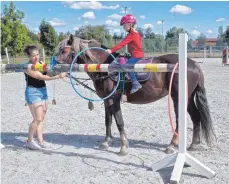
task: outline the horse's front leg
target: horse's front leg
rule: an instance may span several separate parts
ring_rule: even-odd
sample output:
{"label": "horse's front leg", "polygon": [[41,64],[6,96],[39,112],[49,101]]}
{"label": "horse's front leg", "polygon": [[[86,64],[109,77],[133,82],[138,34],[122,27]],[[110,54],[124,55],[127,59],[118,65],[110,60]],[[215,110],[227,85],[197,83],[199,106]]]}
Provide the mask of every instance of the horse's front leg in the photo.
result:
{"label": "horse's front leg", "polygon": [[[127,154],[128,141],[125,133],[124,126],[124,122],[121,110],[120,101],[121,95],[117,95],[119,94],[116,95],[105,101],[105,106],[107,106],[107,110],[114,116],[118,130],[119,130],[121,141],[121,148],[119,154],[121,156],[127,155],[128,153]],[[106,135],[111,135],[111,132],[109,128],[111,128],[111,125],[108,129],[107,127]],[[106,143],[106,138],[105,141]],[[107,136],[106,137],[107,139]]]}
{"label": "horse's front leg", "polygon": [[[121,140],[121,148],[119,154],[120,155],[126,155],[127,153],[128,142],[126,136],[124,128],[124,122],[121,110],[120,102],[121,96],[121,94],[120,94],[116,91],[111,97],[104,101],[105,106],[107,111],[109,115],[111,114],[114,116],[116,123],[118,129],[120,134]],[[114,82],[110,79],[108,79],[104,84],[105,90],[109,95],[114,88]],[[110,135],[111,138],[111,136],[111,123],[109,123],[110,125],[108,127],[106,123],[106,134],[105,143],[107,137],[109,140],[109,136],[106,135]],[[112,121],[110,118],[110,122]],[[106,121],[107,123],[107,120]]]}
{"label": "horse's front leg", "polygon": [[128,154],[127,150],[128,146],[128,142],[124,127],[124,122],[123,118],[120,104],[120,100],[121,96],[120,95],[119,100],[115,100],[115,101],[112,108],[113,113],[116,123],[118,129],[120,134],[121,142],[121,148],[119,154],[120,156],[124,156]]}
{"label": "horse's front leg", "polygon": [[107,150],[112,142],[112,135],[111,131],[112,119],[112,113],[110,109],[109,108],[108,103],[106,103],[104,104],[105,108],[105,121],[106,131],[106,135],[105,139],[100,146],[100,149]]}

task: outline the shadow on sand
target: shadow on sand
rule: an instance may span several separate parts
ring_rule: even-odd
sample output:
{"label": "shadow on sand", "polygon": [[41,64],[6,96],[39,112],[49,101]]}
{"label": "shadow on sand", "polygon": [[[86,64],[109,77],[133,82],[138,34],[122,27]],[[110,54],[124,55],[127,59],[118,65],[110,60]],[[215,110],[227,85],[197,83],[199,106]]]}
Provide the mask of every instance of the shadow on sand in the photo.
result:
{"label": "shadow on sand", "polygon": [[[141,164],[138,163],[128,162],[127,163],[118,161],[111,158],[106,158],[99,155],[104,154],[102,153],[108,152],[117,155],[117,153],[113,151],[102,151],[98,149],[99,144],[104,140],[104,136],[95,135],[91,135],[69,134],[71,135],[56,133],[48,133],[44,135],[44,139],[49,142],[62,146],[72,146],[77,149],[84,148],[88,148],[97,150],[97,153],[89,154],[85,154],[73,152],[63,152],[55,150],[50,150],[40,151],[44,154],[51,155],[58,154],[63,155],[69,157],[80,157],[83,163],[92,167],[98,167],[87,162],[87,159],[93,159],[102,161],[106,161],[114,164],[131,167],[130,169],[124,168],[123,170],[119,168],[118,171],[125,171],[143,168],[147,171],[151,171],[152,173],[152,168],[148,166],[144,165],[144,161],[139,157],[138,158],[141,162]],[[1,135],[2,144],[12,150],[24,149],[25,142],[27,138],[27,133],[21,132],[17,133],[7,132],[2,132]],[[132,148],[150,149],[157,150],[161,151],[161,149],[167,147],[164,144],[152,143],[140,140],[129,139],[129,146]],[[169,167],[158,171],[158,172],[163,180],[163,183],[169,183],[173,167]],[[114,138],[113,141],[112,147],[120,148],[120,138]],[[182,174],[194,177],[202,177],[201,175],[191,174],[183,172]],[[108,167],[104,169],[111,170],[112,168]],[[132,156],[136,157],[138,156],[133,155]]]}

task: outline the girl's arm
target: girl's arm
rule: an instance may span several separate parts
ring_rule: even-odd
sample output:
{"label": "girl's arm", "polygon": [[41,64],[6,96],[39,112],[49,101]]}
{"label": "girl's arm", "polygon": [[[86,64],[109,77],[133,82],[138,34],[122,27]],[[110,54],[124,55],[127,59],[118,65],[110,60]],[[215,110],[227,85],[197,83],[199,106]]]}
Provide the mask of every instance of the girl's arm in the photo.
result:
{"label": "girl's arm", "polygon": [[126,45],[133,40],[133,35],[129,33],[122,41],[115,46],[110,49],[112,53],[113,53],[120,49],[121,48]]}
{"label": "girl's arm", "polygon": [[67,73],[61,73],[57,75],[53,76],[44,75],[41,73],[37,71],[29,70],[28,70],[24,72],[34,78],[41,80],[47,81],[56,79],[66,77],[67,75]]}

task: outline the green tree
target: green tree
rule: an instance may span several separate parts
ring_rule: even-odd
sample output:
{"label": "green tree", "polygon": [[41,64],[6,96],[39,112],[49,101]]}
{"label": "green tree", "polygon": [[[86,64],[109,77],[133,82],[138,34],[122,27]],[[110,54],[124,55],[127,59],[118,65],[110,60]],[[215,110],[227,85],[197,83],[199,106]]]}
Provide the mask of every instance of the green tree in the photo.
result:
{"label": "green tree", "polygon": [[188,49],[192,48],[192,41],[194,40],[190,39],[189,39],[187,43],[187,47]]}
{"label": "green tree", "polygon": [[148,39],[152,38],[150,39],[155,38],[155,34],[153,33],[152,28],[149,27],[145,29],[144,34],[144,38]]}
{"label": "green tree", "polygon": [[223,39],[224,36],[223,31],[223,26],[220,26],[218,29],[218,37],[219,39]]}
{"label": "green tree", "polygon": [[92,26],[88,25],[80,27],[76,32],[75,30],[75,36],[83,39],[89,40],[93,38],[95,39],[97,36],[96,34],[95,36],[95,31],[94,31]]}
{"label": "green tree", "polygon": [[168,46],[175,47],[178,45],[179,34],[181,33],[185,33],[189,34],[182,28],[172,27],[171,29],[166,32],[166,34],[165,39]]}
{"label": "green tree", "polygon": [[26,44],[31,44],[32,42],[33,41],[29,38],[27,29],[25,25],[19,23],[21,22],[17,21],[14,24],[14,30],[12,36],[15,39],[11,42],[11,46],[14,51],[14,52],[22,54],[20,53],[22,53],[24,48]]}
{"label": "green tree", "polygon": [[124,37],[124,33],[122,32],[120,36],[120,39],[123,39]]}
{"label": "green tree", "polygon": [[202,32],[198,38],[197,37],[198,43],[200,46],[205,46],[206,38],[206,34],[205,36]]}
{"label": "green tree", "polygon": [[223,31],[223,26],[220,26],[218,29],[218,35],[216,45],[219,46],[224,46],[229,45],[229,26],[227,26],[225,31]]}
{"label": "green tree", "polygon": [[117,33],[114,33],[113,38],[114,39],[118,39],[118,37]]}
{"label": "green tree", "polygon": [[19,20],[21,21],[24,17],[24,12],[20,11],[21,10],[16,10],[16,8],[13,2],[10,2],[10,4],[8,8],[6,4],[4,7],[3,12],[3,16],[7,16],[8,17],[14,22]]}
{"label": "green tree", "polygon": [[[119,35],[116,33],[115,32],[112,38],[113,39],[112,43],[115,44],[115,45],[122,40],[123,36],[123,33]],[[113,43],[113,42],[114,42],[115,43]]]}
{"label": "green tree", "polygon": [[106,46],[109,47],[112,45],[113,45],[112,37],[109,33],[108,29],[103,25],[91,26],[92,25],[87,25],[79,28],[79,30],[75,31],[75,36],[80,38],[88,40],[93,39],[94,39]]}
{"label": "green tree", "polygon": [[58,42],[60,42],[66,38],[68,38],[70,34],[61,32],[58,36]]}
{"label": "green tree", "polygon": [[108,32],[105,36],[107,40],[107,45],[104,46],[108,46],[106,47],[111,48],[114,44],[114,39],[113,41],[111,34],[110,36]]}
{"label": "green tree", "polygon": [[144,32],[143,28],[138,27],[136,28],[137,32],[140,32],[138,33],[142,36],[140,37],[144,37]]}
{"label": "green tree", "polygon": [[226,39],[229,39],[229,26],[227,26],[226,33],[225,35]]}
{"label": "green tree", "polygon": [[45,49],[46,55],[50,56],[54,54],[56,46],[57,46],[58,38],[57,34],[54,29],[50,24],[51,23],[49,23],[44,20],[43,19],[39,27],[40,31],[40,43],[42,43],[42,45],[43,45]]}
{"label": "green tree", "polygon": [[4,52],[4,48],[7,47],[10,55],[15,56],[22,53],[25,45],[29,43],[32,43],[32,41],[28,35],[28,33],[27,29],[25,25],[21,23],[23,18],[24,18],[24,13],[18,10],[16,10],[16,8],[13,2],[11,2],[9,6],[5,5],[3,11],[3,13],[1,19],[1,54],[5,54]]}
{"label": "green tree", "polygon": [[116,45],[117,43],[118,37],[117,33],[114,33],[113,37],[112,37],[115,43]]}
{"label": "green tree", "polygon": [[4,50],[5,46],[6,47],[10,49],[10,44],[12,40],[13,24],[13,22],[7,17],[3,17],[5,18],[1,18],[1,54],[4,55],[5,55]]}
{"label": "green tree", "polygon": [[179,33],[186,33],[184,32],[188,33],[182,28],[172,27],[171,29],[166,32],[166,38],[165,36],[166,39],[171,38],[177,38],[175,39],[179,38]]}
{"label": "green tree", "polygon": [[227,28],[225,32],[225,39],[228,46],[229,46],[229,26],[227,26]]}
{"label": "green tree", "polygon": [[28,35],[33,42],[39,42],[39,40],[38,35],[33,32],[34,31],[28,30]]}

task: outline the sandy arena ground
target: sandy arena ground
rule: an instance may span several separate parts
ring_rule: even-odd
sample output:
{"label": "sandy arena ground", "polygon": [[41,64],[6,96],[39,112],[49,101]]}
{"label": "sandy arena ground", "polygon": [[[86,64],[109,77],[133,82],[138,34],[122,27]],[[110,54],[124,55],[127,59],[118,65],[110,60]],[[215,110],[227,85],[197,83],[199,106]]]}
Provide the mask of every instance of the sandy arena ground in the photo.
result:
{"label": "sandy arena ground", "polygon": [[[24,106],[24,75],[21,73],[1,74],[1,136],[2,142],[6,147],[1,150],[1,180],[2,184],[85,184],[146,184],[150,183],[155,184],[162,184],[169,183],[172,167],[154,173],[151,169],[152,164],[168,156],[163,151],[167,144],[170,142],[172,135],[167,113],[167,97],[151,104],[143,105],[121,104],[125,122],[125,126],[129,140],[130,147],[128,156],[122,157],[116,155],[120,148],[120,140],[118,130],[113,120],[112,128],[115,139],[113,144],[108,151],[102,151],[98,149],[100,143],[104,138],[105,133],[104,116],[104,108],[101,102],[94,103],[95,107],[93,111],[88,110],[86,101],[82,99],[77,95],[69,84],[61,80],[55,81],[55,94],[58,105],[52,105],[51,102],[53,96],[52,86],[53,82],[47,82],[49,95],[49,108],[44,125],[44,136],[46,141],[52,143],[53,149],[48,151],[33,151],[29,150],[24,147],[25,141],[27,137],[28,125],[32,119],[28,106]],[[204,72],[206,89],[212,117],[218,141],[218,147],[214,147],[207,151],[199,152],[188,152],[193,156],[217,173],[213,179],[207,179],[200,173],[191,167],[182,169],[181,183],[190,184],[224,184],[229,183],[229,73],[229,67],[222,67],[220,63],[222,59],[207,59],[207,62],[200,65]],[[190,143],[192,132],[192,124],[188,115],[188,147]],[[204,59],[195,59],[199,61]]]}

